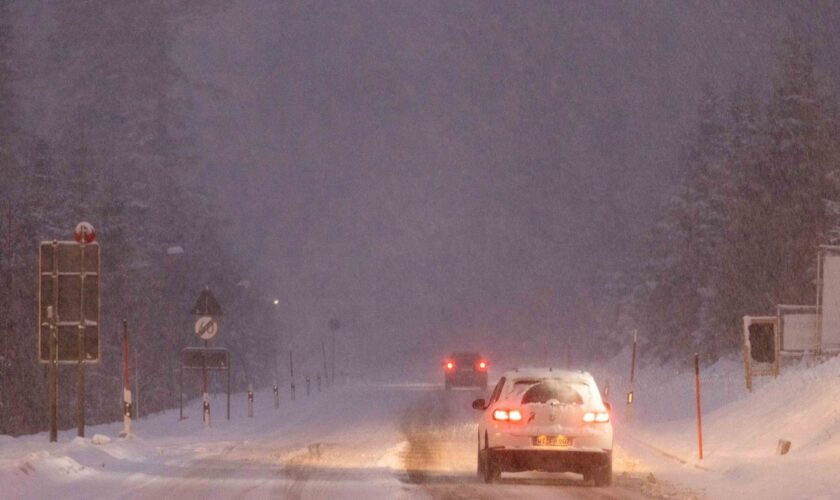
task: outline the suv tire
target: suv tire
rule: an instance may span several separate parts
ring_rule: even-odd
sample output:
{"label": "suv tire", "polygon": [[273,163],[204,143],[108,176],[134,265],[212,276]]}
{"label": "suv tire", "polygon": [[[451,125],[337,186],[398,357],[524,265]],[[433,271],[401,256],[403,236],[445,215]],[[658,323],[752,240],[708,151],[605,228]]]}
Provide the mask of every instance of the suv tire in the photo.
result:
{"label": "suv tire", "polygon": [[492,483],[501,479],[501,470],[499,460],[494,456],[490,450],[485,450],[484,469],[484,483]]}
{"label": "suv tire", "polygon": [[612,483],[612,454],[610,450],[607,455],[607,463],[600,467],[594,468],[591,474],[594,480],[596,486],[610,486]]}

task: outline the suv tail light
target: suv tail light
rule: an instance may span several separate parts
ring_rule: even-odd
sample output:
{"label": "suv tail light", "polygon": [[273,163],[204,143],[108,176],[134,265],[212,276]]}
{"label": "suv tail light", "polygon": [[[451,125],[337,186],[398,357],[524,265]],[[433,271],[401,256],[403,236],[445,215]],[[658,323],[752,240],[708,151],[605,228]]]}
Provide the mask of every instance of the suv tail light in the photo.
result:
{"label": "suv tail light", "polygon": [[586,412],[583,416],[583,421],[586,423],[606,423],[610,421],[609,414],[608,412]]}
{"label": "suv tail light", "polygon": [[450,371],[454,369],[455,365],[453,361],[448,361],[444,363],[446,370],[448,370]]}
{"label": "suv tail light", "polygon": [[519,409],[498,409],[494,411],[493,417],[495,421],[501,421],[518,422],[522,421],[522,415]]}
{"label": "suv tail light", "polygon": [[483,371],[487,369],[487,362],[483,360],[477,364],[477,368],[481,371]]}

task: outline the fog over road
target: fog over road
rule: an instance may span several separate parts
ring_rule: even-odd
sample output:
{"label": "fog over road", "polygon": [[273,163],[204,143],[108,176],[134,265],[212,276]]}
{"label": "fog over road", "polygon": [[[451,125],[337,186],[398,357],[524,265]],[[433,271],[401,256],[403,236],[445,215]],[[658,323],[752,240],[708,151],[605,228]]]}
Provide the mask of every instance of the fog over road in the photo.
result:
{"label": "fog over road", "polygon": [[499,484],[483,484],[476,475],[475,424],[477,413],[470,408],[470,401],[484,394],[471,390],[446,391],[440,386],[425,384],[341,386],[296,402],[283,402],[293,412],[290,418],[265,408],[261,419],[254,419],[254,429],[233,439],[216,440],[211,430],[206,446],[194,443],[158,447],[162,462],[156,473],[122,483],[125,498],[367,498],[622,498],[691,498],[695,497],[661,482],[651,483],[645,470],[619,446],[616,450],[614,486],[607,488],[595,488],[574,474],[506,473]]}

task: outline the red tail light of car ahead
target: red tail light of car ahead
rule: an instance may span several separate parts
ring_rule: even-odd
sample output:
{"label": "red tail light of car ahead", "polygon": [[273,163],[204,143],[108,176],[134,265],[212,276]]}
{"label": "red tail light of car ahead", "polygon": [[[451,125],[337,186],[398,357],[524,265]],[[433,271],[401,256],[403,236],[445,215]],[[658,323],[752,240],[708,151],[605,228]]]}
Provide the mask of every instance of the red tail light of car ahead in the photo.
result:
{"label": "red tail light of car ahead", "polygon": [[586,423],[606,423],[610,420],[608,412],[586,412],[583,416],[583,421]]}
{"label": "red tail light of car ahead", "polygon": [[498,409],[494,411],[493,419],[497,421],[522,422],[522,415],[519,409]]}
{"label": "red tail light of car ahead", "polygon": [[446,361],[444,365],[447,371],[452,371],[455,367],[455,365],[453,361]]}
{"label": "red tail light of car ahead", "polygon": [[486,370],[488,365],[487,361],[482,360],[477,364],[477,368],[481,371],[482,371]]}

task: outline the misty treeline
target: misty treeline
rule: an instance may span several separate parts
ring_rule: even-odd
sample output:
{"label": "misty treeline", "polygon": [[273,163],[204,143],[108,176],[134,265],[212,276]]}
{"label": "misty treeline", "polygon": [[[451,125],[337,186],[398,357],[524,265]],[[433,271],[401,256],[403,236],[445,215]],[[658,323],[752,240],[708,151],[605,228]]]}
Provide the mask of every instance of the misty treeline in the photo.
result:
{"label": "misty treeline", "polygon": [[649,353],[659,359],[683,359],[697,350],[710,360],[741,348],[741,322],[743,315],[774,315],[776,304],[814,304],[817,245],[835,242],[840,234],[840,118],[835,84],[815,71],[815,47],[805,32],[799,31],[780,42],[776,73],[771,82],[752,82],[743,76],[733,88],[719,89],[705,85],[698,106],[696,123],[681,147],[681,177],[667,197],[655,225],[648,235],[638,265],[613,281],[611,294],[619,304],[618,321],[625,332],[637,327]]}
{"label": "misty treeline", "polygon": [[[143,414],[177,406],[178,352],[183,346],[198,345],[189,311],[200,291],[207,285],[215,292],[225,313],[219,336],[212,344],[231,348],[235,388],[250,382],[262,384],[275,367],[274,314],[266,294],[238,262],[227,234],[230,222],[220,218],[211,198],[183,187],[183,178],[203,160],[193,148],[187,121],[191,102],[182,96],[192,83],[185,80],[171,54],[182,24],[218,8],[221,2],[189,1],[160,2],[156,1],[109,2],[104,0],[53,3],[40,15],[35,47],[16,46],[17,15],[10,0],[0,0],[0,230],[0,328],[2,332],[0,384],[0,433],[17,434],[45,430],[47,425],[46,369],[36,359],[37,248],[39,240],[70,240],[75,223],[85,219],[95,225],[102,248],[101,312],[102,362],[87,369],[87,419],[90,424],[121,419],[122,375],[121,322],[128,320],[132,354],[139,376],[139,406]],[[76,368],[59,368],[59,413],[61,429],[75,425]],[[196,394],[197,378],[188,376],[189,394]],[[38,96],[37,102],[22,96]]]}

